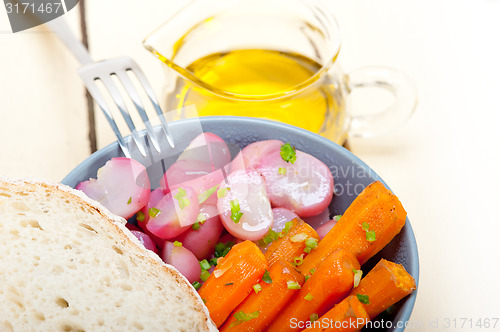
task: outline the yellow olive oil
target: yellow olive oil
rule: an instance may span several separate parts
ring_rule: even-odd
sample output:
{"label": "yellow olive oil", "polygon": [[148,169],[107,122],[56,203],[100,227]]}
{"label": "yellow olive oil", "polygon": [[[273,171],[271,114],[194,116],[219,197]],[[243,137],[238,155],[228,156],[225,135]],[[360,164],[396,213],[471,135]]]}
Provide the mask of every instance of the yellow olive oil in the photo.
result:
{"label": "yellow olive oil", "polygon": [[259,49],[242,49],[223,53],[210,54],[193,62],[185,68],[197,80],[189,81],[182,78],[177,79],[174,93],[176,98],[169,98],[171,103],[174,99],[176,104],[169,103],[168,108],[178,108],[189,105],[195,105],[200,116],[227,115],[258,117],[284,122],[316,132],[322,131],[329,121],[340,114],[339,105],[335,103],[340,99],[334,97],[335,89],[326,79],[317,74],[322,66],[315,61],[299,54]]}

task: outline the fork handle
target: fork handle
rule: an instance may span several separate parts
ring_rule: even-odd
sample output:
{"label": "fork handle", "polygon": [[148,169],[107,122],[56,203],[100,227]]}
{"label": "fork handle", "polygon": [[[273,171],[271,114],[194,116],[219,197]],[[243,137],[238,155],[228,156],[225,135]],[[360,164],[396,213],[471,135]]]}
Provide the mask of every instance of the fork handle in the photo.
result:
{"label": "fork handle", "polygon": [[71,31],[63,17],[59,17],[55,19],[46,23],[49,28],[58,35],[58,36],[64,43],[82,65],[88,64],[94,62],[91,57],[84,45],[79,41]]}

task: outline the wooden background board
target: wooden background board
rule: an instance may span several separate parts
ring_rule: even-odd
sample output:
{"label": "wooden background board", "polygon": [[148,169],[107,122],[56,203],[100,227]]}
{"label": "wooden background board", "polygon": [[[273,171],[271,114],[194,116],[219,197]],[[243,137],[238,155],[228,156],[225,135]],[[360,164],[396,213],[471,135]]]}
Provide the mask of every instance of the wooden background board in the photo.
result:
{"label": "wooden background board", "polygon": [[[421,277],[416,305],[411,320],[423,324],[418,331],[437,331],[428,325],[437,319],[441,325],[448,319],[498,317],[500,287],[496,280],[500,270],[496,263],[497,243],[500,230],[495,207],[500,197],[497,190],[500,185],[498,173],[500,132],[500,104],[498,96],[500,69],[500,51],[497,35],[500,30],[500,2],[496,0],[403,1],[399,0],[328,0],[327,4],[335,13],[343,33],[342,51],[339,60],[347,72],[366,65],[382,65],[400,69],[414,79],[419,91],[419,104],[415,114],[408,123],[397,130],[382,137],[370,139],[350,138],[351,150],[381,175],[399,196],[409,214],[419,247]],[[60,180],[90,153],[85,90],[76,72],[77,63],[55,37],[43,27],[16,34],[10,34],[5,12],[0,8],[0,175],[17,177],[40,177],[52,180]],[[175,12],[185,1],[163,0],[138,1],[126,0],[86,0],[86,20],[92,56],[96,59],[125,55],[133,57],[145,71],[157,93],[161,94],[165,74],[161,64],[141,46],[141,42],[145,35]],[[115,137],[96,108],[97,147],[102,147],[113,141]],[[65,16],[74,32],[80,34],[79,6]],[[370,109],[373,99],[366,97],[352,101],[359,110]]]}

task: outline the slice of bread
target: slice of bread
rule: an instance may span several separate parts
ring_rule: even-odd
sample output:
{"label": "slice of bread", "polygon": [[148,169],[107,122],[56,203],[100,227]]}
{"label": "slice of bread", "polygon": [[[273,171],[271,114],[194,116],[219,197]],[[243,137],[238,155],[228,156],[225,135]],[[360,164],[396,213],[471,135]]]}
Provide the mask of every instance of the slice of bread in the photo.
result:
{"label": "slice of bread", "polygon": [[0,331],[217,331],[198,293],[177,270],[163,263],[157,255],[143,247],[124,225],[125,220],[115,216],[102,206],[86,197],[83,193],[59,184],[49,184],[41,182],[16,181],[0,178]]}

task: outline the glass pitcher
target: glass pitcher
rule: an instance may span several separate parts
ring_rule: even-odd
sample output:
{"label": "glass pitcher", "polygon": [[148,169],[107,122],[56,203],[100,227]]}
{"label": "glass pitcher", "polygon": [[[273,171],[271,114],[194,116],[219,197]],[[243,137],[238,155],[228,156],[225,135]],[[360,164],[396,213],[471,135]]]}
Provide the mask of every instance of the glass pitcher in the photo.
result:
{"label": "glass pitcher", "polygon": [[[194,0],[157,29],[146,37],[142,44],[166,65],[165,110],[173,110],[195,104],[199,116],[225,115],[259,117],[283,122],[315,132],[341,145],[349,135],[368,137],[382,133],[403,123],[414,110],[416,103],[415,90],[410,80],[397,70],[375,67],[359,69],[349,74],[343,73],[337,61],[341,43],[339,27],[333,15],[320,0]],[[380,87],[392,92],[395,101],[392,106],[382,112],[368,116],[353,116],[349,106],[349,94],[354,88],[371,86]],[[178,111],[177,118],[183,117],[182,111]]]}

